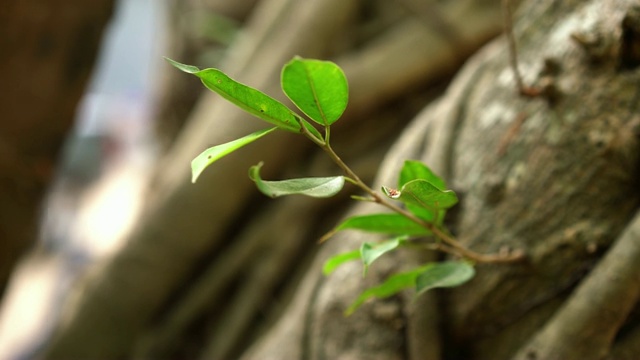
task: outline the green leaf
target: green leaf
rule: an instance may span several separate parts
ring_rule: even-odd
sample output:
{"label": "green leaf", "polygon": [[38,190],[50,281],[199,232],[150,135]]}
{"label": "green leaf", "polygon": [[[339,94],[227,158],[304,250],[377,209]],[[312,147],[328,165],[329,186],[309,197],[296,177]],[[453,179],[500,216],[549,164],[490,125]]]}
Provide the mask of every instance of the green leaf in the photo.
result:
{"label": "green leaf", "polygon": [[282,129],[294,132],[300,132],[300,124],[306,122],[283,104],[260,91],[238,82],[232,79],[220,70],[211,68],[202,70],[194,66],[182,64],[165,57],[169,63],[182,71],[199,77],[205,86],[242,109],[253,115]]}
{"label": "green leaf", "polygon": [[[413,160],[406,160],[399,174],[398,188],[402,188],[407,183],[411,181],[420,179],[428,181],[437,188],[442,191],[446,190],[446,184],[444,180],[433,172],[431,169],[421,162]],[[437,219],[439,223],[443,221],[446,211],[444,210],[440,210],[437,217],[435,215],[435,209],[427,209],[420,205],[414,205],[410,204],[406,204],[408,210],[420,218],[429,222],[433,222]]]}
{"label": "green leaf", "polygon": [[398,187],[401,188],[410,181],[420,179],[429,181],[433,185],[437,188],[441,190],[446,190],[446,185],[444,180],[438,176],[429,168],[421,162],[413,160],[406,160],[400,172],[398,184]]}
{"label": "green leaf", "polygon": [[361,293],[357,299],[353,302],[345,312],[347,316],[352,314],[356,309],[369,299],[375,297],[380,299],[389,297],[407,288],[414,287],[415,285],[417,276],[433,265],[434,264],[427,264],[427,265],[405,272],[395,274],[386,279],[382,284],[368,289]]}
{"label": "green leaf", "polygon": [[392,199],[398,200],[408,205],[415,205],[423,208],[435,210],[436,209],[447,209],[455,205],[458,201],[457,195],[451,190],[441,190],[426,180],[419,179],[407,182],[400,191],[383,186],[382,189],[385,194]]}
{"label": "green leaf", "polygon": [[263,164],[261,163],[251,167],[249,171],[249,177],[253,180],[260,191],[266,195],[273,198],[286,195],[299,194],[319,198],[330,197],[338,193],[344,185],[344,176],[326,177],[320,177],[293,179],[278,181],[266,181],[261,179],[259,172]]}
{"label": "green leaf", "polygon": [[354,250],[349,252],[339,254],[331,257],[324,263],[323,270],[324,275],[328,275],[333,272],[336,268],[346,262],[356,260],[361,257],[360,250]]}
{"label": "green leaf", "polygon": [[395,249],[408,239],[408,236],[401,236],[390,240],[379,243],[372,243],[366,242],[361,245],[360,252],[361,258],[364,266],[364,270],[363,275],[366,275],[369,266],[377,259],[381,256]]}
{"label": "green leaf", "polygon": [[394,213],[384,213],[380,214],[369,214],[349,217],[331,231],[323,236],[319,242],[325,241],[336,233],[343,230],[358,230],[376,233],[404,235],[430,235],[430,231],[401,215]]}
{"label": "green leaf", "polygon": [[207,167],[219,159],[260,138],[277,129],[276,127],[273,128],[263,129],[243,137],[230,142],[209,148],[193,159],[191,163],[192,175],[192,182],[195,183],[197,179],[204,170]]}
{"label": "green leaf", "polygon": [[403,186],[401,191],[402,193],[401,200],[408,204],[415,204],[426,208],[447,209],[455,205],[458,201],[457,195],[451,190],[442,190],[433,185],[432,183],[426,180],[419,179],[410,181]]}
{"label": "green leaf", "polygon": [[370,214],[350,217],[336,227],[336,231],[351,229],[359,230],[377,233],[394,234],[419,235],[425,235],[430,234],[430,231],[401,215],[394,213],[382,213],[380,214]]}
{"label": "green leaf", "polygon": [[416,290],[418,295],[423,293],[430,289],[437,288],[455,287],[463,284],[473,278],[475,274],[475,269],[469,262],[463,261],[448,261],[435,264],[419,274],[416,280]]}
{"label": "green leaf", "polygon": [[283,90],[295,105],[311,119],[324,126],[332,125],[342,115],[346,108],[348,100],[348,83],[343,71],[334,63],[328,61],[310,60],[296,57],[283,67],[281,80]]}

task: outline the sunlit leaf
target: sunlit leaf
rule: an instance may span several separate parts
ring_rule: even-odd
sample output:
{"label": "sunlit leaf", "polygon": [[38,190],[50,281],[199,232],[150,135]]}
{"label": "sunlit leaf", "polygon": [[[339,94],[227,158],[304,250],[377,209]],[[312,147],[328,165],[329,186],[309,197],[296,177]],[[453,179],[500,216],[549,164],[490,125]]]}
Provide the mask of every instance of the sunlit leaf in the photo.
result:
{"label": "sunlit leaf", "polygon": [[350,315],[367,300],[374,297],[380,299],[392,296],[405,289],[415,287],[416,279],[418,275],[426,270],[434,264],[427,264],[427,265],[405,272],[395,274],[386,279],[382,284],[368,289],[361,293],[357,299],[353,302],[345,312],[346,315]]}
{"label": "sunlit leaf", "polygon": [[394,250],[400,246],[404,242],[408,239],[408,236],[401,236],[390,240],[378,243],[372,243],[366,242],[361,245],[360,252],[361,258],[364,266],[364,270],[363,274],[366,275],[369,267],[374,261],[384,254]]}
{"label": "sunlit leaf", "polygon": [[250,167],[249,174],[250,178],[255,182],[259,190],[266,195],[274,198],[279,196],[299,194],[319,198],[330,197],[338,193],[344,185],[344,176],[326,177],[317,177],[294,179],[275,181],[266,181],[261,179],[259,172],[263,163]]}
{"label": "sunlit leaf", "polygon": [[335,64],[329,61],[311,60],[296,57],[283,67],[282,74],[282,88],[285,93],[297,107],[311,119],[324,126],[331,125],[340,117],[346,108],[348,100],[348,87],[347,80],[342,70]]}
{"label": "sunlit leaf", "polygon": [[282,103],[258,90],[243,84],[232,79],[220,70],[211,68],[202,70],[194,66],[182,64],[170,59],[165,58],[170,64],[183,71],[194,75],[200,78],[204,85],[208,88],[247,112],[282,129],[295,132],[300,132],[300,124],[305,121],[302,119]]}
{"label": "sunlit leaf", "polygon": [[361,255],[360,254],[360,250],[356,250],[348,252],[342,253],[333,256],[327,260],[324,264],[323,269],[323,274],[328,275],[333,272],[336,268],[345,263],[351,261],[360,259]]}
{"label": "sunlit leaf", "polygon": [[206,168],[214,162],[223,157],[239,149],[277,129],[277,128],[264,129],[227,143],[212,147],[206,150],[192,160],[191,164],[192,174],[192,182],[195,183],[197,179],[204,170]]}
{"label": "sunlit leaf", "polygon": [[449,261],[445,262],[437,263],[420,273],[416,279],[416,290],[418,294],[423,293],[430,289],[439,288],[455,287],[465,283],[474,277],[475,273],[474,267],[469,263],[465,261]]}

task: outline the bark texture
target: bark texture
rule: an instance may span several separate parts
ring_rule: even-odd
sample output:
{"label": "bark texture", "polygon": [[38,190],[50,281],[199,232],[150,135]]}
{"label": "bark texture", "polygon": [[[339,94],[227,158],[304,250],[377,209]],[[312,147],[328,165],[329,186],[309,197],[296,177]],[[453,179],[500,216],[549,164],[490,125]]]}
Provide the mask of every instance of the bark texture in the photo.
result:
{"label": "bark texture", "polygon": [[74,0],[53,2],[42,0],[25,1],[9,0],[3,2],[0,12],[0,74],[3,90],[0,101],[3,117],[0,127],[0,218],[0,296],[3,291],[10,273],[18,257],[35,241],[39,216],[39,209],[45,190],[52,180],[55,164],[67,131],[71,128],[76,108],[91,72],[103,32],[112,11],[113,0],[102,0],[88,3]]}

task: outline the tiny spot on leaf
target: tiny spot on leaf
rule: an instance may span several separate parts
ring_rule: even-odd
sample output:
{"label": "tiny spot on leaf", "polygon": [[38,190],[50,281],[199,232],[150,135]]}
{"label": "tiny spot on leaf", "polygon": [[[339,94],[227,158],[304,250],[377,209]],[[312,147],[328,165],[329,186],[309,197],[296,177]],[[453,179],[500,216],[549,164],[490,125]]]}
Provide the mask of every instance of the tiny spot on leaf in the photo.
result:
{"label": "tiny spot on leaf", "polygon": [[385,187],[383,187],[383,191],[385,192],[387,196],[393,199],[396,199],[400,197],[401,196],[401,192],[399,190],[391,188]]}

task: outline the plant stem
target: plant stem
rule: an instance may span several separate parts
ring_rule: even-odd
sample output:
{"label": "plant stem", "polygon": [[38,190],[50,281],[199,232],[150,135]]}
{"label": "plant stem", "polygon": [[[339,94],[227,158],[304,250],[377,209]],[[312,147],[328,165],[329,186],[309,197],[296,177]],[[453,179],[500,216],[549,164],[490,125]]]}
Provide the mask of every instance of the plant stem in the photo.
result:
{"label": "plant stem", "polygon": [[480,263],[506,263],[520,261],[524,259],[524,254],[521,252],[515,252],[508,254],[481,254],[469,249],[444,231],[435,225],[419,218],[412,213],[405,209],[388,200],[372,189],[359,178],[348,165],[345,164],[327,142],[322,144],[318,144],[343,171],[352,180],[352,183],[371,196],[373,201],[401,215],[423,227],[429,230],[447,246],[440,246],[442,251],[449,252],[453,252],[458,255]]}

